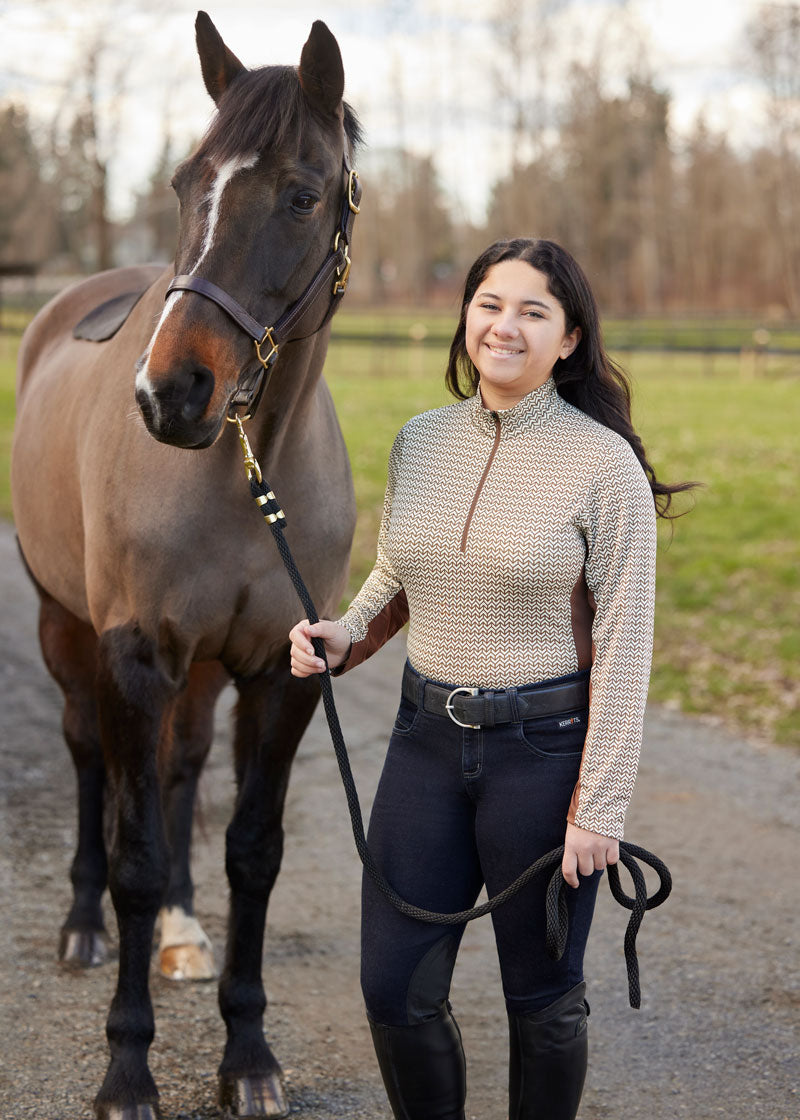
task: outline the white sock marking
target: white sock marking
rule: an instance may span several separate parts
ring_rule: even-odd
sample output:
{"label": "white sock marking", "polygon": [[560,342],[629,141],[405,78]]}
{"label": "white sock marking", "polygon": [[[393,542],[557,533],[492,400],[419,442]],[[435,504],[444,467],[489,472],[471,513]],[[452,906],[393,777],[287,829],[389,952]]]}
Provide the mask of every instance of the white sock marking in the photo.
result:
{"label": "white sock marking", "polygon": [[209,950],[211,949],[211,943],[197,919],[188,915],[179,907],[162,908],[160,915],[161,926],[160,950],[175,946],[189,944],[201,946]]}

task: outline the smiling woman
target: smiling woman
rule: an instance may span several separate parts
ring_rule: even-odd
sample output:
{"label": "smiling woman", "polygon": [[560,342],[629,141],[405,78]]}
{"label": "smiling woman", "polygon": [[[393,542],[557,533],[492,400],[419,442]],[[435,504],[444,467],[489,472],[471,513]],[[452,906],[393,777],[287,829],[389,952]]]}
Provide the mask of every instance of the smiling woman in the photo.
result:
{"label": "smiling woman", "polygon": [[478,291],[470,302],[467,312],[465,341],[469,357],[480,372],[481,395],[485,406],[493,410],[512,408],[527,394],[547,381],[557,361],[568,357],[580,341],[581,331],[577,325],[568,332],[564,309],[549,291],[547,275],[523,261],[511,259],[500,262],[489,269]]}
{"label": "smiling woman", "polygon": [[[587,1066],[584,954],[600,872],[618,860],[624,817],[636,777],[652,645],[657,502],[664,508],[675,488],[657,482],[631,424],[627,385],[602,348],[594,298],[581,268],[554,242],[522,240],[495,243],[477,260],[468,274],[446,377],[458,403],[423,413],[404,425],[393,444],[376,564],[340,622],[299,623],[292,631],[292,672],[301,678],[324,670],[310,639],[323,638],[329,665],[342,672],[359,664],[409,621],[408,652],[399,708],[369,826],[369,847],[397,892],[422,907],[454,914],[470,908],[484,884],[490,897],[510,884],[531,862],[563,844],[562,876],[571,887],[569,945],[557,963],[545,951],[546,883],[534,883],[493,915],[510,1031],[509,1116],[515,1120],[575,1120]],[[435,927],[398,915],[366,877],[362,911],[362,986],[375,1047],[393,1113],[400,1120],[464,1120],[465,1061],[448,996],[463,924]]]}

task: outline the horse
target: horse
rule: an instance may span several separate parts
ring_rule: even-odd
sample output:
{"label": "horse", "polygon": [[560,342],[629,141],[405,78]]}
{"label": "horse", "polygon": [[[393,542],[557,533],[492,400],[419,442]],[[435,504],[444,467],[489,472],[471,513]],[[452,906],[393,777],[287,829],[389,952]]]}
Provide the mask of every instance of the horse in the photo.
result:
{"label": "horse", "polygon": [[[12,466],[13,505],[20,549],[40,600],[39,630],[44,662],[64,695],[63,731],[78,777],[78,844],[72,868],[73,901],[61,932],[60,957],[70,965],[96,965],[106,953],[100,898],[108,885],[119,928],[118,978],[106,1025],[111,1062],[93,1105],[98,1120],[157,1120],[158,1091],[147,1064],[155,1028],[147,978],[158,911],[162,913],[161,969],[174,977],[212,974],[210,943],[195,917],[189,861],[192,814],[198,777],[211,743],[214,706],[222,688],[231,681],[238,693],[233,750],[237,793],[225,840],[230,913],[218,1001],[228,1031],[218,1079],[220,1106],[241,1117],[281,1117],[289,1112],[280,1066],[264,1036],[265,993],[260,968],[268,901],[281,864],[283,808],[292,759],[320,695],[317,686],[290,676],[287,633],[300,614],[294,592],[264,529],[242,472],[240,445],[228,423],[261,402],[248,427],[265,473],[290,513],[285,535],[323,615],[336,609],[345,588],[356,511],[349,462],[329,391],[321,375],[329,338],[329,321],[347,285],[348,242],[360,189],[350,161],[361,137],[357,117],[343,99],[344,75],[338,43],[323,22],[314,22],[298,66],[244,67],[202,11],[194,26],[204,85],[217,106],[205,137],[173,177],[180,207],[176,267],[147,266],[102,272],[65,291],[34,317],[20,350]],[[129,311],[100,342],[74,336],[73,327],[98,306]]]}

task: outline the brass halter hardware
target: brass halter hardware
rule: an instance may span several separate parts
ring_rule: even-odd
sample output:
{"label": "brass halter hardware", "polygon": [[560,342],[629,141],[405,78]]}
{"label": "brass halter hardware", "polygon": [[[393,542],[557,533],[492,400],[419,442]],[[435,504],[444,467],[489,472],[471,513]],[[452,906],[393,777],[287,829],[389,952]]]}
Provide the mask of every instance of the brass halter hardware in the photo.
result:
{"label": "brass halter hardware", "polygon": [[353,197],[358,177],[358,172],[353,169],[349,170],[347,198],[350,211],[356,216],[360,212],[360,206],[356,204]]}
{"label": "brass halter hardware", "polygon": [[243,421],[250,418],[249,414],[243,418],[227,416],[227,421],[236,425],[238,435],[242,449],[244,462],[248,480],[249,482],[254,476],[259,485],[262,481],[262,473],[258,462],[255,457],[243,426]]}
{"label": "brass halter hardware", "polygon": [[[333,283],[332,294],[335,296],[345,293],[352,263],[349,254],[349,246],[347,242],[343,240],[341,242],[341,250],[344,254],[345,262],[343,268],[336,268],[336,278]],[[333,249],[336,253],[340,248],[340,231],[337,231],[334,241]],[[358,213],[357,208],[352,212]]]}
{"label": "brass halter hardware", "polygon": [[[269,372],[272,363],[278,355],[278,343],[275,342],[272,333],[273,328],[267,327],[264,332],[264,336],[259,340],[254,340],[254,344],[258,359],[265,371]],[[267,342],[271,348],[269,352],[266,356],[262,355],[261,347]]]}

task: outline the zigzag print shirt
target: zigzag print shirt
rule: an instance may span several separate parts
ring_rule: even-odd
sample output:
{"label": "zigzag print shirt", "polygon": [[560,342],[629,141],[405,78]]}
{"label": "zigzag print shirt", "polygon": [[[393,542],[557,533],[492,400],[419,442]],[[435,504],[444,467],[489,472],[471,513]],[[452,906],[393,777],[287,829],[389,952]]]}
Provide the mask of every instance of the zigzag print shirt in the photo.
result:
{"label": "zigzag print shirt", "polygon": [[638,765],[652,648],[656,538],[654,501],[645,474],[626,440],[561,399],[552,378],[508,410],[492,412],[483,407],[480,395],[416,416],[403,427],[393,444],[375,566],[341,621],[354,643],[343,670],[364,660],[409,620],[408,657],[417,672],[443,683],[496,689],[539,682],[591,666],[590,718],[579,778],[567,819],[592,831],[620,839]]}

